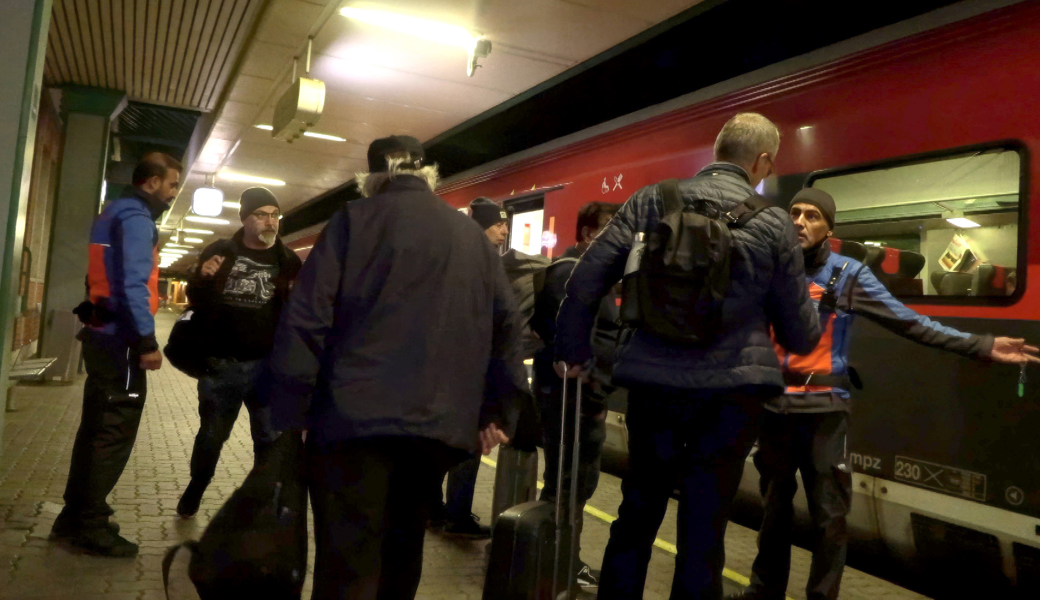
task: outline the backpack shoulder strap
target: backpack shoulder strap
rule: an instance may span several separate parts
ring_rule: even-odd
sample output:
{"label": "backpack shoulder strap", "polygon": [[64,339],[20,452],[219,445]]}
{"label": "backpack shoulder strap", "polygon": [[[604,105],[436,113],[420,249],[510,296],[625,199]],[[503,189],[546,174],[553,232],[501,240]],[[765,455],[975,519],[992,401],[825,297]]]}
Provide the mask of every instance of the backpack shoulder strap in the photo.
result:
{"label": "backpack shoulder strap", "polygon": [[678,179],[667,179],[659,183],[659,187],[663,198],[664,212],[662,216],[682,212],[685,206],[678,188]]}
{"label": "backpack shoulder strap", "polygon": [[567,257],[556,259],[545,268],[534,274],[534,287],[536,295],[540,294],[544,289],[549,271],[554,269],[561,265],[570,264],[572,269],[574,264],[578,262],[579,258]]}
{"label": "backpack shoulder strap", "polygon": [[769,200],[758,194],[752,194],[740,204],[730,211],[725,215],[730,227],[742,227],[755,216],[759,212],[774,205]]}

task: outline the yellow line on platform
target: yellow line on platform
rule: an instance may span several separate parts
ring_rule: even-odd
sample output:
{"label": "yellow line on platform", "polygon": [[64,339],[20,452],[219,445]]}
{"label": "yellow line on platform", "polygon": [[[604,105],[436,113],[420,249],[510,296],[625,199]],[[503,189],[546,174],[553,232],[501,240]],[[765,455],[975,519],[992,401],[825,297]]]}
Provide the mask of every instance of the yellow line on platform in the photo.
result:
{"label": "yellow line on platform", "polygon": [[[599,509],[586,504],[584,512],[609,524],[615,521],[617,517]],[[748,577],[724,567],[723,576],[745,587],[751,584]],[[677,547],[673,544],[656,537],[653,545],[673,555],[677,555]],[[486,456],[482,456],[481,461],[492,468],[497,468],[497,463]],[[538,489],[542,489],[544,485],[543,481],[538,481],[537,484]],[[789,597],[785,597],[785,600],[794,600]]]}

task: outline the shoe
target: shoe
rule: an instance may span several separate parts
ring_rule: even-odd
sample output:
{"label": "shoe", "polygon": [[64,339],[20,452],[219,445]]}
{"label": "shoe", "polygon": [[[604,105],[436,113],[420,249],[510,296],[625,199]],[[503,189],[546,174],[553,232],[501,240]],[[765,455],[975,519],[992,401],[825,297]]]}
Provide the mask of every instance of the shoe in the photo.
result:
{"label": "shoe", "polygon": [[79,531],[77,534],[67,537],[62,540],[71,546],[86,553],[98,556],[123,558],[136,556],[139,550],[138,546],[115,533],[108,527],[101,526]]}
{"label": "shoe", "polygon": [[430,511],[427,527],[432,530],[440,530],[444,528],[448,520],[446,510],[442,502],[441,504],[433,506]]}
{"label": "shoe", "polygon": [[479,518],[471,514],[469,519],[465,519],[461,521],[448,520],[444,526],[442,531],[446,536],[451,537],[469,539],[489,539],[491,535],[490,527],[484,526],[479,524]]}
{"label": "shoe", "polygon": [[580,567],[575,577],[576,585],[583,590],[598,589],[599,585],[600,571],[596,570],[592,570],[588,564],[579,561]]}
{"label": "shoe", "polygon": [[207,484],[202,484],[192,479],[179,500],[176,511],[181,518],[188,518],[192,517],[198,512],[203,494]]}
{"label": "shoe", "polygon": [[[82,527],[73,523],[71,520],[63,520],[59,517],[53,525],[48,540],[61,540],[74,537],[80,533]],[[120,530],[119,524],[113,521],[105,521],[102,526],[106,528],[113,533],[118,534]]]}

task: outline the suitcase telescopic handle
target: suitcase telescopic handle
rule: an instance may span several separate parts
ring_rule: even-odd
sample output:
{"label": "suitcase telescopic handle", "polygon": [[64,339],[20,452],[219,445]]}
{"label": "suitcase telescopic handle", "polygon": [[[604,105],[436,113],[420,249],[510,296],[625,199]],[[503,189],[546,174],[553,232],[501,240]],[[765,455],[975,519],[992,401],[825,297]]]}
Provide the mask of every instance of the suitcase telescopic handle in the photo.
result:
{"label": "suitcase telescopic handle", "polygon": [[[580,457],[580,424],[582,397],[582,384],[580,374],[577,378],[574,412],[574,420],[569,501],[568,521],[570,536],[565,589],[569,592],[573,585],[575,576],[574,567],[578,542],[575,531],[577,520],[577,502],[578,476]],[[557,472],[557,484],[555,498],[555,544],[552,591],[555,596],[559,578],[560,552],[562,532],[562,514],[563,473],[565,462],[566,436],[567,396],[569,365],[561,362],[564,374],[562,387],[560,433]]]}

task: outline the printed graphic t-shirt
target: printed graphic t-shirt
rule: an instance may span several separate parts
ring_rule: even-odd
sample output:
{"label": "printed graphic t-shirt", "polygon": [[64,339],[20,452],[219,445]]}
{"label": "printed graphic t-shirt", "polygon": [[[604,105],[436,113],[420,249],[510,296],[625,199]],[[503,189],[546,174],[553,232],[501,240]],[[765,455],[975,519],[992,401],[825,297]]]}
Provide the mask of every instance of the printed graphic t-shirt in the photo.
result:
{"label": "printed graphic t-shirt", "polygon": [[241,361],[260,359],[267,354],[272,346],[277,317],[275,307],[276,290],[274,281],[279,272],[278,250],[274,247],[263,250],[253,250],[239,242],[237,250],[238,254],[220,294],[220,303],[217,321],[220,325],[219,339],[223,340],[224,356],[229,356]]}

